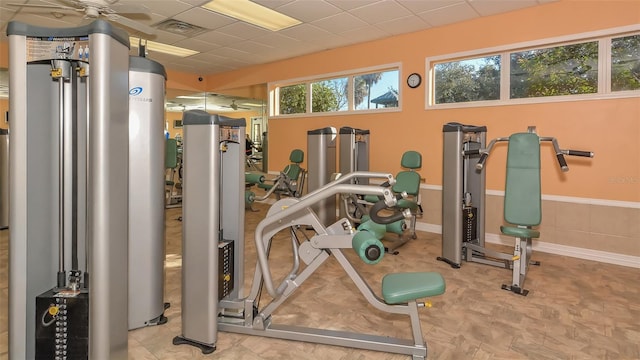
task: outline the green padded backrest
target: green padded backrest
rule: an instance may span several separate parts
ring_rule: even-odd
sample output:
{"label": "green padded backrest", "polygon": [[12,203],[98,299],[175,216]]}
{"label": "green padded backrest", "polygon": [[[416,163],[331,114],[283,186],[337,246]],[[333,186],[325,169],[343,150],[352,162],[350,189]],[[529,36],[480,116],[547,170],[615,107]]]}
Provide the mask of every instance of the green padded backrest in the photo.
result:
{"label": "green padded backrest", "polygon": [[169,138],[171,139],[166,139],[165,150],[165,168],[170,168],[172,169],[177,167],[177,143],[176,139]]}
{"label": "green padded backrest", "polygon": [[291,164],[286,167],[284,172],[288,178],[293,180],[297,180],[299,176],[301,171],[301,167],[297,164]]}
{"label": "green padded backrest", "polygon": [[417,196],[419,192],[420,184],[420,174],[414,171],[402,171],[397,174],[396,179],[396,183],[392,186],[392,191],[396,193],[400,193],[405,192],[410,195]]}
{"label": "green padded backrest", "polygon": [[304,153],[302,150],[298,149],[294,149],[291,153],[289,158],[292,163],[299,164],[303,162],[304,158]]}
{"label": "green padded backrest", "polygon": [[504,206],[504,217],[506,221],[512,224],[526,226],[535,226],[541,223],[541,191],[540,168],[540,146],[538,134],[532,133],[517,133],[510,136],[507,156],[506,179]]}
{"label": "green padded backrest", "polygon": [[403,155],[401,159],[401,166],[405,168],[412,169],[417,169],[421,168],[422,158],[421,154],[419,152],[409,150],[411,151],[406,151]]}

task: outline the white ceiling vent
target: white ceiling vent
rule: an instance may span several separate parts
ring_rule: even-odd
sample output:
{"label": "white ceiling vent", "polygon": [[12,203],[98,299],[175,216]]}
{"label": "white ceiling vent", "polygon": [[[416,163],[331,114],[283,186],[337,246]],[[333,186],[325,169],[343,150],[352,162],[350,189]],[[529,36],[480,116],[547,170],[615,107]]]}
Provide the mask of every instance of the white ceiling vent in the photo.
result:
{"label": "white ceiling vent", "polygon": [[195,25],[173,19],[169,19],[155,25],[155,27],[161,30],[184,36],[191,37],[201,33],[209,30]]}

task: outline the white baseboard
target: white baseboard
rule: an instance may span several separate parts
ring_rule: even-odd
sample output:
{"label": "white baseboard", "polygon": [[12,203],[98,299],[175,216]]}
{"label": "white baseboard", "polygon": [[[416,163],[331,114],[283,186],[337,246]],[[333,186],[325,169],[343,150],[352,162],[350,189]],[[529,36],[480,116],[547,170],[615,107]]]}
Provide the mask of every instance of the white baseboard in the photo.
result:
{"label": "white baseboard", "polygon": [[[636,268],[640,268],[640,257],[622,254],[582,248],[551,243],[538,241],[533,241],[533,250],[552,254],[577,258],[630,267]],[[442,233],[442,229],[441,225],[418,222],[415,229],[422,231],[440,234]],[[485,240],[488,243],[499,244],[509,246],[513,246],[513,241],[504,241],[498,234],[486,233]]]}

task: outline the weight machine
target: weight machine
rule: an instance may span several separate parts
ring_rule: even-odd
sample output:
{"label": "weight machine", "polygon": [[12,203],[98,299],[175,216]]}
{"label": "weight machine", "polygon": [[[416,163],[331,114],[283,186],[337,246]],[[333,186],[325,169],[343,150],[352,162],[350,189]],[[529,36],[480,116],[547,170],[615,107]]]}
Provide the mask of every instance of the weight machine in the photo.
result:
{"label": "weight machine", "polygon": [[[447,221],[445,208],[458,206],[458,212],[465,221],[454,236],[445,237],[443,224],[442,256],[437,260],[445,261],[455,268],[460,268],[460,259],[501,267],[512,270],[512,280],[510,284],[501,285],[503,289],[525,296],[530,292],[523,288],[530,265],[541,265],[536,261],[531,261],[532,251],[532,239],[540,237],[540,232],[532,228],[541,223],[541,188],[540,165],[540,147],[542,142],[551,142],[560,168],[564,172],[569,170],[564,156],[593,157],[593,152],[561,149],[555,137],[539,137],[534,127],[529,127],[527,132],[513,134],[508,137],[502,137],[492,140],[486,148],[479,146],[484,140],[483,135],[477,138],[481,140],[474,146],[463,145],[458,151],[462,177],[448,178],[451,183],[461,186],[462,191],[456,201],[445,206],[445,194],[452,196],[451,192],[443,190],[443,221]],[[483,239],[484,230],[480,233],[476,229],[484,229],[484,216],[475,219],[478,213],[472,206],[474,199],[467,190],[474,186],[476,191],[482,191],[481,199],[484,203],[484,176],[478,177],[484,168],[484,163],[497,142],[508,142],[506,181],[504,203],[504,218],[508,225],[500,226],[501,234],[515,237],[514,254],[506,254],[485,247]],[[447,142],[447,130],[454,128],[459,135],[465,131],[481,130],[483,134],[487,129],[448,123],[445,127],[445,146],[460,145],[460,142]],[[480,185],[471,183],[474,179],[481,179]],[[447,179],[450,174],[445,171],[443,176]],[[484,215],[484,207],[480,213]]]}
{"label": "weight machine", "polygon": [[112,27],[109,23],[98,20],[88,25],[75,28],[45,28],[12,21],[8,24],[11,125],[10,161],[9,314],[9,358],[13,360],[36,359],[127,359],[128,252],[129,80],[129,41],[127,33]]}
{"label": "weight machine", "polygon": [[[299,198],[291,197],[281,199],[274,203],[256,229],[254,237],[258,259],[249,296],[243,296],[244,232],[243,190],[244,146],[244,119],[230,119],[196,110],[185,112],[183,120],[185,139],[185,186],[183,214],[182,334],[174,338],[174,345],[186,344],[198,347],[206,354],[215,351],[219,331],[357,348],[411,355],[414,360],[425,359],[427,351],[420,327],[418,308],[426,305],[416,299],[440,295],[446,290],[444,280],[440,274],[432,272],[388,274],[382,282],[382,298],[376,295],[343,253],[343,249],[353,249],[365,263],[374,264],[382,260],[385,248],[370,230],[356,231],[348,220],[342,219],[326,227],[313,209],[315,205],[343,193],[381,195],[383,206],[393,206],[398,200],[390,189],[377,186],[356,185],[349,182],[358,179],[382,178],[393,184],[395,180],[391,175],[382,173],[352,172]],[[412,340],[332,330],[273,324],[272,315],[331,256],[335,258],[369,303],[380,311],[409,316],[413,336]],[[290,228],[293,259],[291,270],[277,286],[269,265],[269,249],[276,233]],[[314,229],[314,237],[301,241],[294,235],[297,229]],[[259,300],[264,288],[273,299],[268,304],[260,307]]]}

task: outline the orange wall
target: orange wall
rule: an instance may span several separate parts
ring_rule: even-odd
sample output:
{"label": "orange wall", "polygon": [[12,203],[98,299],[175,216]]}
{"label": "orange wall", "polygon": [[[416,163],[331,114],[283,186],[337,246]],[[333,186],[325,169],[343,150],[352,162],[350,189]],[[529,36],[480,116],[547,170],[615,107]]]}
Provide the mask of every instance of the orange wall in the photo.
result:
{"label": "orange wall", "polygon": [[4,129],[8,128],[8,123],[5,122],[5,114],[7,110],[8,112],[9,103],[8,99],[0,99],[0,128],[4,128]]}
{"label": "orange wall", "polygon": [[[291,149],[300,148],[306,151],[306,134],[308,130],[329,126],[349,126],[371,130],[370,168],[374,171],[398,172],[400,155],[409,148],[423,153],[424,163],[421,173],[428,184],[441,185],[442,153],[442,125],[450,121],[488,126],[488,139],[524,130],[530,125],[537,126],[539,135],[557,137],[562,147],[595,151],[595,159],[569,158],[570,173],[558,172],[553,153],[543,157],[543,192],[547,194],[640,202],[640,102],[637,98],[580,101],[527,105],[518,105],[441,110],[424,110],[425,85],[413,90],[402,84],[402,111],[393,113],[313,117],[269,120],[269,166],[272,171],[285,167]],[[209,89],[230,88],[397,62],[402,64],[401,84],[410,72],[424,73],[426,57],[503,45],[636,24],[640,21],[640,1],[579,1],[565,0],[536,7],[386,39],[332,50],[232,72],[208,76],[207,83],[217,85]],[[488,189],[503,190],[504,150],[497,147],[488,164]]]}

